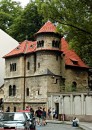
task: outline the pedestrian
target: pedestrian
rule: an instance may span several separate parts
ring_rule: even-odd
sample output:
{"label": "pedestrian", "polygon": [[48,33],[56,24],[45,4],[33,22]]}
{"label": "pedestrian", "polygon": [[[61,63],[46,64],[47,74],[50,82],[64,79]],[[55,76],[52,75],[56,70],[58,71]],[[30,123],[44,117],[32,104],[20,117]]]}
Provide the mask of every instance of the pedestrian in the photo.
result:
{"label": "pedestrian", "polygon": [[32,119],[34,116],[34,110],[31,106],[30,108],[30,112]]}
{"label": "pedestrian", "polygon": [[37,118],[37,124],[40,125],[41,125],[42,121],[41,119],[42,113],[41,107],[38,107],[38,110],[36,110],[35,114]]}
{"label": "pedestrian", "polygon": [[41,119],[42,117],[42,125],[46,125],[47,124],[46,121],[46,112],[44,107],[42,113]]}
{"label": "pedestrian", "polygon": [[51,106],[48,110],[48,119],[51,119]]}
{"label": "pedestrian", "polygon": [[55,119],[59,118],[58,117],[58,114],[56,109],[55,111]]}
{"label": "pedestrian", "polygon": [[53,119],[55,119],[55,108],[52,109]]}
{"label": "pedestrian", "polygon": [[26,106],[26,110],[29,110],[29,106]]}

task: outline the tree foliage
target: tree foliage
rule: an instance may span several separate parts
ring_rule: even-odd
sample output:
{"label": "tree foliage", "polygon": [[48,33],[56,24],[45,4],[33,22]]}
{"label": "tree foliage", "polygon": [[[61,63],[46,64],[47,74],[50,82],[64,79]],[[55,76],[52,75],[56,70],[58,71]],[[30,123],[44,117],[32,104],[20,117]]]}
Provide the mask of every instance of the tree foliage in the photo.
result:
{"label": "tree foliage", "polygon": [[1,0],[0,5],[0,28],[7,32],[14,38],[19,41],[25,40],[26,38],[29,39],[33,39],[33,34],[37,32],[42,25],[42,24],[48,20],[52,21],[52,22],[57,24],[57,27],[61,34],[63,34],[66,38],[69,43],[69,44],[78,54],[88,65],[92,66],[92,20],[92,1],[90,0],[39,0],[30,0],[29,4],[23,9],[22,8],[19,3],[16,2],[11,0]]}
{"label": "tree foliage", "polygon": [[30,2],[24,9],[22,12],[22,14],[14,20],[14,22],[11,26],[8,32],[9,32],[9,34],[13,36],[16,40],[21,41],[25,40],[26,39],[31,40],[29,39],[33,40],[34,39],[33,37],[34,33],[36,33],[42,25],[42,21],[43,17],[40,15],[38,13],[37,7],[34,2]]}
{"label": "tree foliage", "polygon": [[7,31],[12,24],[13,24],[14,20],[15,18],[16,20],[16,17],[20,15],[22,10],[21,5],[20,7],[20,3],[10,0],[1,0],[0,3],[0,28],[5,31],[7,32]]}
{"label": "tree foliage", "polygon": [[92,9],[92,2],[91,0],[85,1],[87,0],[39,0],[41,1],[37,0],[35,1],[38,6],[39,13],[40,13],[44,16],[44,20],[47,21],[48,19],[52,21],[52,22],[56,22],[60,31],[66,38],[69,42],[72,48],[76,49],[75,50],[88,65],[92,66],[92,56],[91,52],[92,44]]}

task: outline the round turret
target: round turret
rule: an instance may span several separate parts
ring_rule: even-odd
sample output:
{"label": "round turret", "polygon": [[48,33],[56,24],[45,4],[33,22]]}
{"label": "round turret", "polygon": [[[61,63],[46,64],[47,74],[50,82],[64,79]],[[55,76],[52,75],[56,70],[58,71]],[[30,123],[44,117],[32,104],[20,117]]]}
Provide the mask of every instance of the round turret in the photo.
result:
{"label": "round turret", "polygon": [[49,20],[48,22],[44,24],[40,30],[35,34],[36,38],[37,44],[36,50],[61,50],[61,43],[60,45],[61,41],[61,36],[57,31],[56,25],[55,27]]}

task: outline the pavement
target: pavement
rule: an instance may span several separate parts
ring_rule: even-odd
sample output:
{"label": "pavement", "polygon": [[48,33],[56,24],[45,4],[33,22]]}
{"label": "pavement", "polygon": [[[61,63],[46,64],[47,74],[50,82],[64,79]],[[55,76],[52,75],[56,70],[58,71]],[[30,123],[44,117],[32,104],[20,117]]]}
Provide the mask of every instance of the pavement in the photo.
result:
{"label": "pavement", "polygon": [[[83,129],[84,130],[92,130],[92,123],[90,122],[91,123],[87,122],[79,122],[79,127]],[[52,120],[46,120],[47,123],[54,123],[58,124],[59,123],[63,123],[68,125],[72,125],[72,121],[64,121]]]}

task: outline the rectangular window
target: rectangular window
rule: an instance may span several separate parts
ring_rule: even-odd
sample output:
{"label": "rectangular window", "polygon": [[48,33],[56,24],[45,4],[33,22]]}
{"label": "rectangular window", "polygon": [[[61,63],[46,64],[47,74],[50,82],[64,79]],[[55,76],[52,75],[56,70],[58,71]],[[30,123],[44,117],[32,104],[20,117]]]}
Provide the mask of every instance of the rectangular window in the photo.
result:
{"label": "rectangular window", "polygon": [[30,62],[27,62],[27,70],[30,70]]}
{"label": "rectangular window", "polygon": [[38,68],[40,68],[40,63],[38,63]]}
{"label": "rectangular window", "polygon": [[38,91],[38,95],[42,95],[40,89]]}
{"label": "rectangular window", "polygon": [[54,78],[54,84],[58,84],[58,81],[59,79]]}

